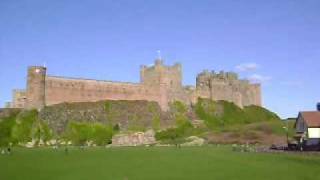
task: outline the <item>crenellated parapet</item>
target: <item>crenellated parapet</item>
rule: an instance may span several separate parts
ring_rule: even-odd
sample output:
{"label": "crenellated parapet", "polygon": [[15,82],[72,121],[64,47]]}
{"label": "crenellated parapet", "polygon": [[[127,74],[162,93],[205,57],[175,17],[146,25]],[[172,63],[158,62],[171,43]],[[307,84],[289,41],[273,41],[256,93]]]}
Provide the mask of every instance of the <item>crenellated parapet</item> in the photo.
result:
{"label": "crenellated parapet", "polygon": [[163,60],[159,59],[156,59],[154,65],[150,66],[151,67],[145,66],[141,66],[140,72],[141,78],[140,76],[141,82],[141,83],[147,86],[159,87],[160,85],[164,85],[168,87],[169,88],[181,88],[182,86],[182,71],[181,64],[176,64],[172,66],[170,66],[164,65]]}
{"label": "crenellated parapet", "polygon": [[162,59],[156,59],[153,65],[149,66],[142,65],[140,68],[140,83],[118,82],[111,81],[68,77],[47,75],[47,71],[46,67],[38,66],[32,66],[28,68],[27,85],[26,90],[17,90],[13,92],[13,99],[10,107],[18,107],[31,109],[33,108],[40,109],[45,106],[67,102],[91,102],[103,100],[144,100],[157,102],[164,111],[168,110],[169,103],[175,101],[181,101],[189,105],[195,103],[199,97],[204,98],[208,98],[214,100],[224,100],[232,102],[241,107],[251,105],[261,105],[261,88],[260,84],[251,84],[248,80],[240,79],[236,73],[223,71],[217,72],[206,70],[198,74],[196,81],[196,86],[182,86],[182,68],[181,64],[177,63],[171,66],[165,65]]}
{"label": "crenellated parapet", "polygon": [[260,84],[252,84],[247,80],[243,79],[239,79],[237,73],[220,71],[219,73],[212,71],[206,70],[198,74],[196,84],[196,90],[198,96],[215,100],[224,100],[232,102],[236,104],[241,107],[249,105],[261,105],[261,91]]}

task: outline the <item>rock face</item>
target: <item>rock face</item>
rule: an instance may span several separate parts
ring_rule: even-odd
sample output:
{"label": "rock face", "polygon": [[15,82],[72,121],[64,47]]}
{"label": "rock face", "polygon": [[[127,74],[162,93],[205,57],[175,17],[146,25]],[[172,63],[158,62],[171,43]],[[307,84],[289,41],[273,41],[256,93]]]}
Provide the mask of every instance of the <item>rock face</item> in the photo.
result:
{"label": "rock face", "polygon": [[156,142],[154,134],[155,136],[155,134],[153,130],[149,130],[146,132],[139,132],[128,134],[121,134],[115,135],[112,139],[112,146],[135,146],[146,145],[155,144]]}
{"label": "rock face", "polygon": [[153,127],[151,126],[155,118],[159,118],[161,126],[165,126],[169,125],[175,122],[170,121],[165,113],[161,111],[160,107],[157,102],[139,101],[116,101],[106,100],[108,101],[90,102],[66,103],[45,107],[39,113],[40,119],[47,123],[49,127],[53,129],[55,133],[59,134],[63,132],[67,126],[70,121],[93,123],[98,122],[104,124],[118,124],[121,130],[126,130],[141,131],[144,129]]}

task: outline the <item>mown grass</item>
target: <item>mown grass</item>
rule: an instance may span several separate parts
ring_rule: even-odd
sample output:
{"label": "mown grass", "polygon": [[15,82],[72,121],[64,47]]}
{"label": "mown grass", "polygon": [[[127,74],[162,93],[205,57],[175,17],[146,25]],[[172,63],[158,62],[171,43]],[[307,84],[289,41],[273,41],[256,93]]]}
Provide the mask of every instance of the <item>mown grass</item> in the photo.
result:
{"label": "mown grass", "polygon": [[0,180],[28,179],[37,180],[86,180],[90,179],[95,180],[104,180],[108,179],[117,180],[141,180],[145,179],[150,180],[155,180],[159,179],[168,180],[208,179],[231,180],[271,180],[269,179],[297,180],[320,179],[319,168],[320,170],[320,156],[311,156],[280,154],[246,153],[232,152],[230,146],[222,146],[220,147],[184,147],[180,149],[172,147],[153,147],[145,148],[141,147],[129,148],[93,148],[81,150],[77,148],[71,148],[68,154],[65,153],[63,148],[56,150],[50,148],[32,149],[25,149],[23,148],[13,149],[13,155],[0,155]]}

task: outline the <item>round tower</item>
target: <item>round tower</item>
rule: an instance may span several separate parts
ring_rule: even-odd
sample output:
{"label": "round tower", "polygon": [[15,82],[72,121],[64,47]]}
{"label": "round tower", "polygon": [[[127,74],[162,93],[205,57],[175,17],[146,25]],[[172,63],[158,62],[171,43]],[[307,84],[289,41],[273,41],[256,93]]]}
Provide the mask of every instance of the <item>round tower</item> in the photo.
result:
{"label": "round tower", "polygon": [[27,99],[27,103],[26,107],[29,109],[40,109],[44,107],[45,105],[45,82],[46,72],[46,68],[41,66],[32,66],[28,68],[27,83],[27,94],[26,92]]}

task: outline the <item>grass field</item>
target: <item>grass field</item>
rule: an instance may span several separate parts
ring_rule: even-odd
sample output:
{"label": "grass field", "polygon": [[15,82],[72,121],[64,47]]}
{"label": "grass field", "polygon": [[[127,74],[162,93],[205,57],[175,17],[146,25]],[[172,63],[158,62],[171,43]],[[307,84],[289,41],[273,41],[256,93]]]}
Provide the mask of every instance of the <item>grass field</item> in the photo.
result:
{"label": "grass field", "polygon": [[151,180],[175,180],[179,179],[184,180],[192,179],[203,180],[207,179],[222,180],[274,180],[305,180],[309,179],[315,180],[320,179],[320,156],[313,155],[306,156],[300,155],[276,154],[248,153],[232,152],[230,147],[191,147],[178,149],[173,147],[151,147],[149,148],[138,147],[134,148],[93,148],[81,150],[77,148],[70,149],[68,154],[65,153],[63,148],[56,150],[49,148],[31,149],[19,148],[15,148],[11,155],[0,155],[0,180],[13,180],[17,179],[26,180],[107,180],[140,180],[144,179]]}

